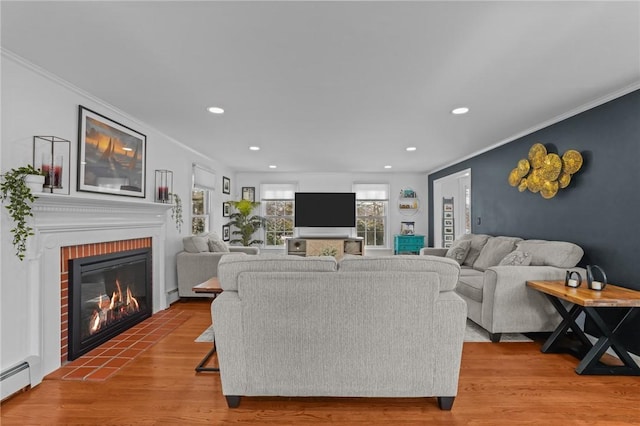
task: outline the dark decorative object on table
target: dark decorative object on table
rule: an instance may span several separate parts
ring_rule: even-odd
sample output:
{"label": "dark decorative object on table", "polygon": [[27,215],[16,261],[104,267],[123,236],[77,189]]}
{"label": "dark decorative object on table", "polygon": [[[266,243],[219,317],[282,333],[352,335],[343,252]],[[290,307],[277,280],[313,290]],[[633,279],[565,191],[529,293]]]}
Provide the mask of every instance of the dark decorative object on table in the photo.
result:
{"label": "dark decorative object on table", "polygon": [[[592,290],[600,291],[605,289],[607,278],[605,273],[603,269],[596,265],[586,265],[587,275],[587,280],[588,288]],[[597,270],[601,276],[601,280],[597,280],[594,276],[594,272]]]}
{"label": "dark decorative object on table", "polygon": [[575,271],[566,271],[565,280],[565,286],[576,288],[580,286],[582,281],[582,277],[579,272]]}

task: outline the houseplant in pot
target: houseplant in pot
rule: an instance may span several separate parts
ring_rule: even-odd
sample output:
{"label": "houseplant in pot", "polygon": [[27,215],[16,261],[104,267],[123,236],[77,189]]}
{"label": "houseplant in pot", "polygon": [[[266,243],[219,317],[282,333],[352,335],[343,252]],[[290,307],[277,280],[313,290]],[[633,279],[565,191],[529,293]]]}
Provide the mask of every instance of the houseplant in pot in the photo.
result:
{"label": "houseplant in pot", "polygon": [[28,217],[33,216],[32,211],[32,204],[37,197],[34,194],[34,190],[37,191],[38,185],[34,186],[26,181],[31,176],[37,175],[42,178],[39,184],[40,191],[44,182],[44,176],[41,176],[40,171],[29,165],[15,168],[2,175],[2,179],[0,183],[0,198],[3,203],[7,201],[6,207],[15,225],[10,231],[13,235],[13,244],[16,249],[16,254],[19,259],[23,261],[26,250],[26,241],[28,237],[34,234],[32,229],[27,223]]}
{"label": "houseplant in pot", "polygon": [[239,201],[230,201],[231,206],[234,208],[235,212],[230,215],[230,221],[227,225],[231,225],[235,228],[231,233],[237,237],[230,240],[230,244],[239,243],[246,247],[255,244],[260,244],[264,241],[260,240],[252,239],[254,233],[264,226],[265,219],[258,215],[254,215],[253,211],[261,203],[245,200]]}

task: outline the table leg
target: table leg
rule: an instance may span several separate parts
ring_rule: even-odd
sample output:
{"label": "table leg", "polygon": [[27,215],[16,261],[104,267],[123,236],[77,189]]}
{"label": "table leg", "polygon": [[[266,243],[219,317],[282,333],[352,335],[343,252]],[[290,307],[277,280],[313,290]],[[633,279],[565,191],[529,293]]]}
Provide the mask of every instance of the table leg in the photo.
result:
{"label": "table leg", "polygon": [[216,353],[215,334],[214,337],[213,346],[210,350],[200,362],[196,367],[195,370],[197,372],[219,372],[219,368],[217,367],[205,367],[205,366],[213,355]]}
{"label": "table leg", "polygon": [[[622,325],[636,316],[640,309],[636,308],[629,308],[625,315],[615,326],[611,331],[595,308],[585,307],[584,311],[593,321],[596,326],[603,335],[596,343],[581,361],[576,369],[577,374],[599,375],[606,374],[635,375],[640,375],[640,368],[631,357],[623,345],[617,337]],[[600,363],[599,360],[610,346],[622,361],[624,366],[610,366]]]}
{"label": "table leg", "polygon": [[541,348],[541,352],[546,353],[550,353],[556,351],[558,348],[558,343],[563,336],[571,329],[586,349],[592,348],[592,344],[578,325],[575,320],[583,310],[581,306],[577,305],[573,305],[569,312],[557,297],[546,294],[547,297],[562,317],[563,321],[558,326],[551,335],[545,342]]}

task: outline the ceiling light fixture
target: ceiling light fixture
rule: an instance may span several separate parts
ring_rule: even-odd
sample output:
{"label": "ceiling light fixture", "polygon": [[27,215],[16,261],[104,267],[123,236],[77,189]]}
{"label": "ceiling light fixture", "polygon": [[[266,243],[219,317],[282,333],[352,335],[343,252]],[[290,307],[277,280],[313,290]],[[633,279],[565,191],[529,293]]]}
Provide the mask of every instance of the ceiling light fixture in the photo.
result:
{"label": "ceiling light fixture", "polygon": [[416,147],[410,146],[412,147],[408,147],[407,146],[406,151],[412,152],[410,151],[416,151],[417,149]]}
{"label": "ceiling light fixture", "polygon": [[258,146],[251,146],[250,145],[249,150],[254,151],[259,151],[260,149],[260,147]]}
{"label": "ceiling light fixture", "polygon": [[224,113],[224,109],[220,107],[213,107],[213,106],[208,108],[208,111],[214,114],[222,114]]}
{"label": "ceiling light fixture", "polygon": [[385,165],[384,168],[386,169],[390,169],[393,167],[390,165]]}
{"label": "ceiling light fixture", "polygon": [[274,169],[278,167],[275,165],[269,165],[269,168]]}
{"label": "ceiling light fixture", "polygon": [[453,109],[451,112],[452,114],[457,115],[465,114],[469,112],[469,108],[465,107],[460,107]]}

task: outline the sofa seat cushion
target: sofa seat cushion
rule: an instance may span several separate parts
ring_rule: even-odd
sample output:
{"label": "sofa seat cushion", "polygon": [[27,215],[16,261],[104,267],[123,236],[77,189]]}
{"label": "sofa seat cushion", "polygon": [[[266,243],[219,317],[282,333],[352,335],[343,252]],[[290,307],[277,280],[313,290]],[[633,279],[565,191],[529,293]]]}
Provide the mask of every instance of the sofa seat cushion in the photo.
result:
{"label": "sofa seat cushion", "polygon": [[581,259],[584,253],[583,249],[575,244],[567,242],[557,241],[535,240],[525,240],[517,243],[517,250],[531,253],[531,261],[530,265],[535,266],[553,266],[561,268],[570,268],[576,266]]}
{"label": "sofa seat cushion", "polygon": [[483,271],[492,266],[497,266],[504,257],[515,249],[517,243],[523,240],[517,237],[512,237],[498,236],[496,237],[490,237],[482,249],[477,259],[472,266],[476,269]]}
{"label": "sofa seat cushion", "polygon": [[248,256],[238,253],[223,255],[218,265],[218,276],[222,290],[232,290],[237,291],[238,287],[238,276],[244,272],[328,272],[333,272],[337,271],[337,263],[335,258],[327,256],[315,257],[303,257],[291,255],[263,254]]}
{"label": "sofa seat cushion", "polygon": [[395,255],[378,257],[368,256],[355,256],[342,259],[339,265],[339,271],[396,271],[419,272],[436,272],[440,277],[440,291],[451,291],[455,289],[459,274],[460,266],[454,261],[450,259],[441,257],[426,255],[422,256],[406,255]]}
{"label": "sofa seat cushion", "polygon": [[468,266],[472,267],[480,254],[482,249],[490,237],[489,235],[483,234],[466,234],[459,238],[462,240],[471,240],[471,243],[469,251],[463,263],[464,266]]}
{"label": "sofa seat cushion", "polygon": [[478,273],[462,276],[460,276],[459,281],[456,287],[456,293],[464,296],[470,299],[481,303],[483,300],[483,293],[484,273],[476,271]]}

